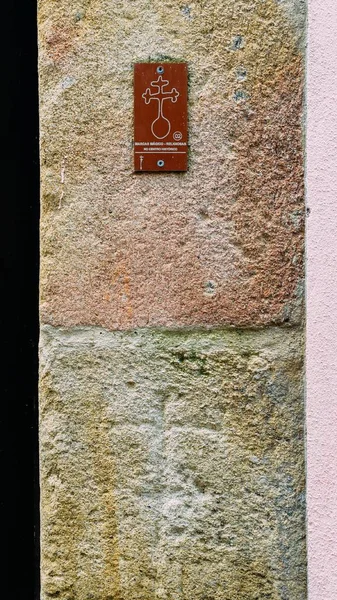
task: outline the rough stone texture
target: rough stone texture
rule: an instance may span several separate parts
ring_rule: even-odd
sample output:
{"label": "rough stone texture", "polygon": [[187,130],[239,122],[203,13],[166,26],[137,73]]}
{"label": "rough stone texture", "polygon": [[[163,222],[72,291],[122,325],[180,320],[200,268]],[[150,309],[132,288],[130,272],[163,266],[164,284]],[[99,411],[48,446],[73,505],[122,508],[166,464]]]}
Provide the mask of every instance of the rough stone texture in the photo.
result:
{"label": "rough stone texture", "polygon": [[43,599],[76,600],[306,600],[304,492],[302,336],[296,331],[276,328],[265,331],[161,331],[108,332],[98,328],[58,330],[46,325],[42,331],[41,380],[41,409],[42,549]]}
{"label": "rough stone texture", "polygon": [[[300,321],[303,268],[303,167],[302,116],[304,0],[213,0],[184,3],[168,0],[75,0],[40,0],[39,13],[40,58],[42,214],[41,312],[43,321],[55,325],[93,324],[112,329],[128,329],[136,326],[223,325],[252,325]],[[187,174],[138,175],[132,173],[132,65],[136,60],[187,60],[189,67],[190,166]]]}
{"label": "rough stone texture", "polygon": [[[182,3],[171,0],[39,0],[42,213],[41,222],[41,376],[40,399],[42,554],[42,600],[306,600],[302,360],[303,216],[303,59],[305,8],[303,0],[206,0]],[[132,86],[133,62],[183,60],[189,64],[189,171],[185,174],[134,174],[132,170]]]}

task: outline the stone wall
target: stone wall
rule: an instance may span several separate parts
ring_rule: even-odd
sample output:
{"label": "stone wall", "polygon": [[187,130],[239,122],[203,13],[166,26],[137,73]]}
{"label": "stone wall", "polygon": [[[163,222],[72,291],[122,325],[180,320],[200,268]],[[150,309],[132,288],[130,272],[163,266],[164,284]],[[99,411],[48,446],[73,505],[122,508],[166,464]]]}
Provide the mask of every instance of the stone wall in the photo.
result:
{"label": "stone wall", "polygon": [[[185,4],[169,0],[59,0],[40,0],[39,20],[42,205],[41,232],[41,341],[40,404],[42,544],[42,600],[306,600],[306,588],[303,375],[303,237],[304,203],[303,160],[304,4],[299,0],[209,0]],[[132,162],[133,91],[132,86],[133,62],[185,60],[189,69],[189,169],[187,173],[134,174]]]}

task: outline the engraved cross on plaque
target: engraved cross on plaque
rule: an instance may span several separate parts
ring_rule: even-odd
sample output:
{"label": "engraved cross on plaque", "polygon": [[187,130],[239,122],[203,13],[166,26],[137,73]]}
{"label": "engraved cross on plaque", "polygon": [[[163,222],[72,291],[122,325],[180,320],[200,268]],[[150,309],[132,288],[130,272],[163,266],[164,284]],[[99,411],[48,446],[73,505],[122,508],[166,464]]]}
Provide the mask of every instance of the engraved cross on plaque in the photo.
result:
{"label": "engraved cross on plaque", "polygon": [[[174,103],[178,101],[179,93],[175,87],[173,87],[170,92],[165,90],[169,84],[169,80],[164,80],[161,75],[160,75],[156,81],[151,82],[151,87],[146,89],[142,96],[146,104],[148,104],[153,100],[158,101],[158,111],[156,119],[152,122],[151,131],[155,138],[159,139],[163,139],[167,137],[171,130],[171,122],[165,117],[163,108],[165,100],[169,100]],[[150,88],[158,90],[153,93]]]}

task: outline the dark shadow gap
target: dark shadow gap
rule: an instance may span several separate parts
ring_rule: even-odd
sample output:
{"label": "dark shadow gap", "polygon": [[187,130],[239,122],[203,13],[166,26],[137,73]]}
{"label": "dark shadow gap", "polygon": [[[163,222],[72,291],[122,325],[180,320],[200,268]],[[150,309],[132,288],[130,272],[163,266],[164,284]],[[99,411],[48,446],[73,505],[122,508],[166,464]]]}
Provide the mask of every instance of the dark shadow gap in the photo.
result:
{"label": "dark shadow gap", "polygon": [[36,0],[21,0],[15,3],[4,3],[3,25],[2,80],[2,157],[2,191],[1,280],[3,349],[2,408],[0,412],[0,448],[2,464],[2,486],[0,500],[5,559],[1,590],[4,597],[13,600],[37,600],[39,596],[39,522],[37,381],[38,377],[38,284],[39,252],[39,178],[37,36]]}

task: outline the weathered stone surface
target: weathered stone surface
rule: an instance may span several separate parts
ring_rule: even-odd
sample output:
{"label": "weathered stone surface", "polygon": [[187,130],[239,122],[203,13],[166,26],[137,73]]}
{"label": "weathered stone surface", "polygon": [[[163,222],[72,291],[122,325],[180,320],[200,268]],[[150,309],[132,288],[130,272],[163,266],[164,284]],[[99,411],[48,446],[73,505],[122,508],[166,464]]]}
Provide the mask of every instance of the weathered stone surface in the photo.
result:
{"label": "weathered stone surface", "polygon": [[[41,312],[43,321],[56,325],[96,324],[113,330],[152,325],[248,325],[300,321],[303,251],[303,168],[302,113],[304,8],[303,0],[213,0],[184,3],[167,0],[75,0],[40,0],[39,13],[40,58],[42,214]],[[190,168],[187,174],[134,175],[132,171],[132,63],[139,60],[186,60],[189,65]]]}
{"label": "weathered stone surface", "polygon": [[[41,430],[42,600],[306,600],[301,304],[303,265],[303,150],[302,133],[303,43],[305,8],[303,0],[215,0],[181,3],[170,0],[57,0],[39,0],[42,210],[41,229]],[[184,60],[189,64],[190,165],[187,174],[135,175],[132,171],[132,66],[141,61]],[[223,326],[260,326],[255,330],[227,329]]]}
{"label": "weathered stone surface", "polygon": [[306,574],[305,563],[302,336],[294,329],[270,328],[263,331],[158,331],[110,332],[97,328],[57,329],[44,325],[41,340],[41,429],[42,549],[43,599],[82,600],[306,600]]}

